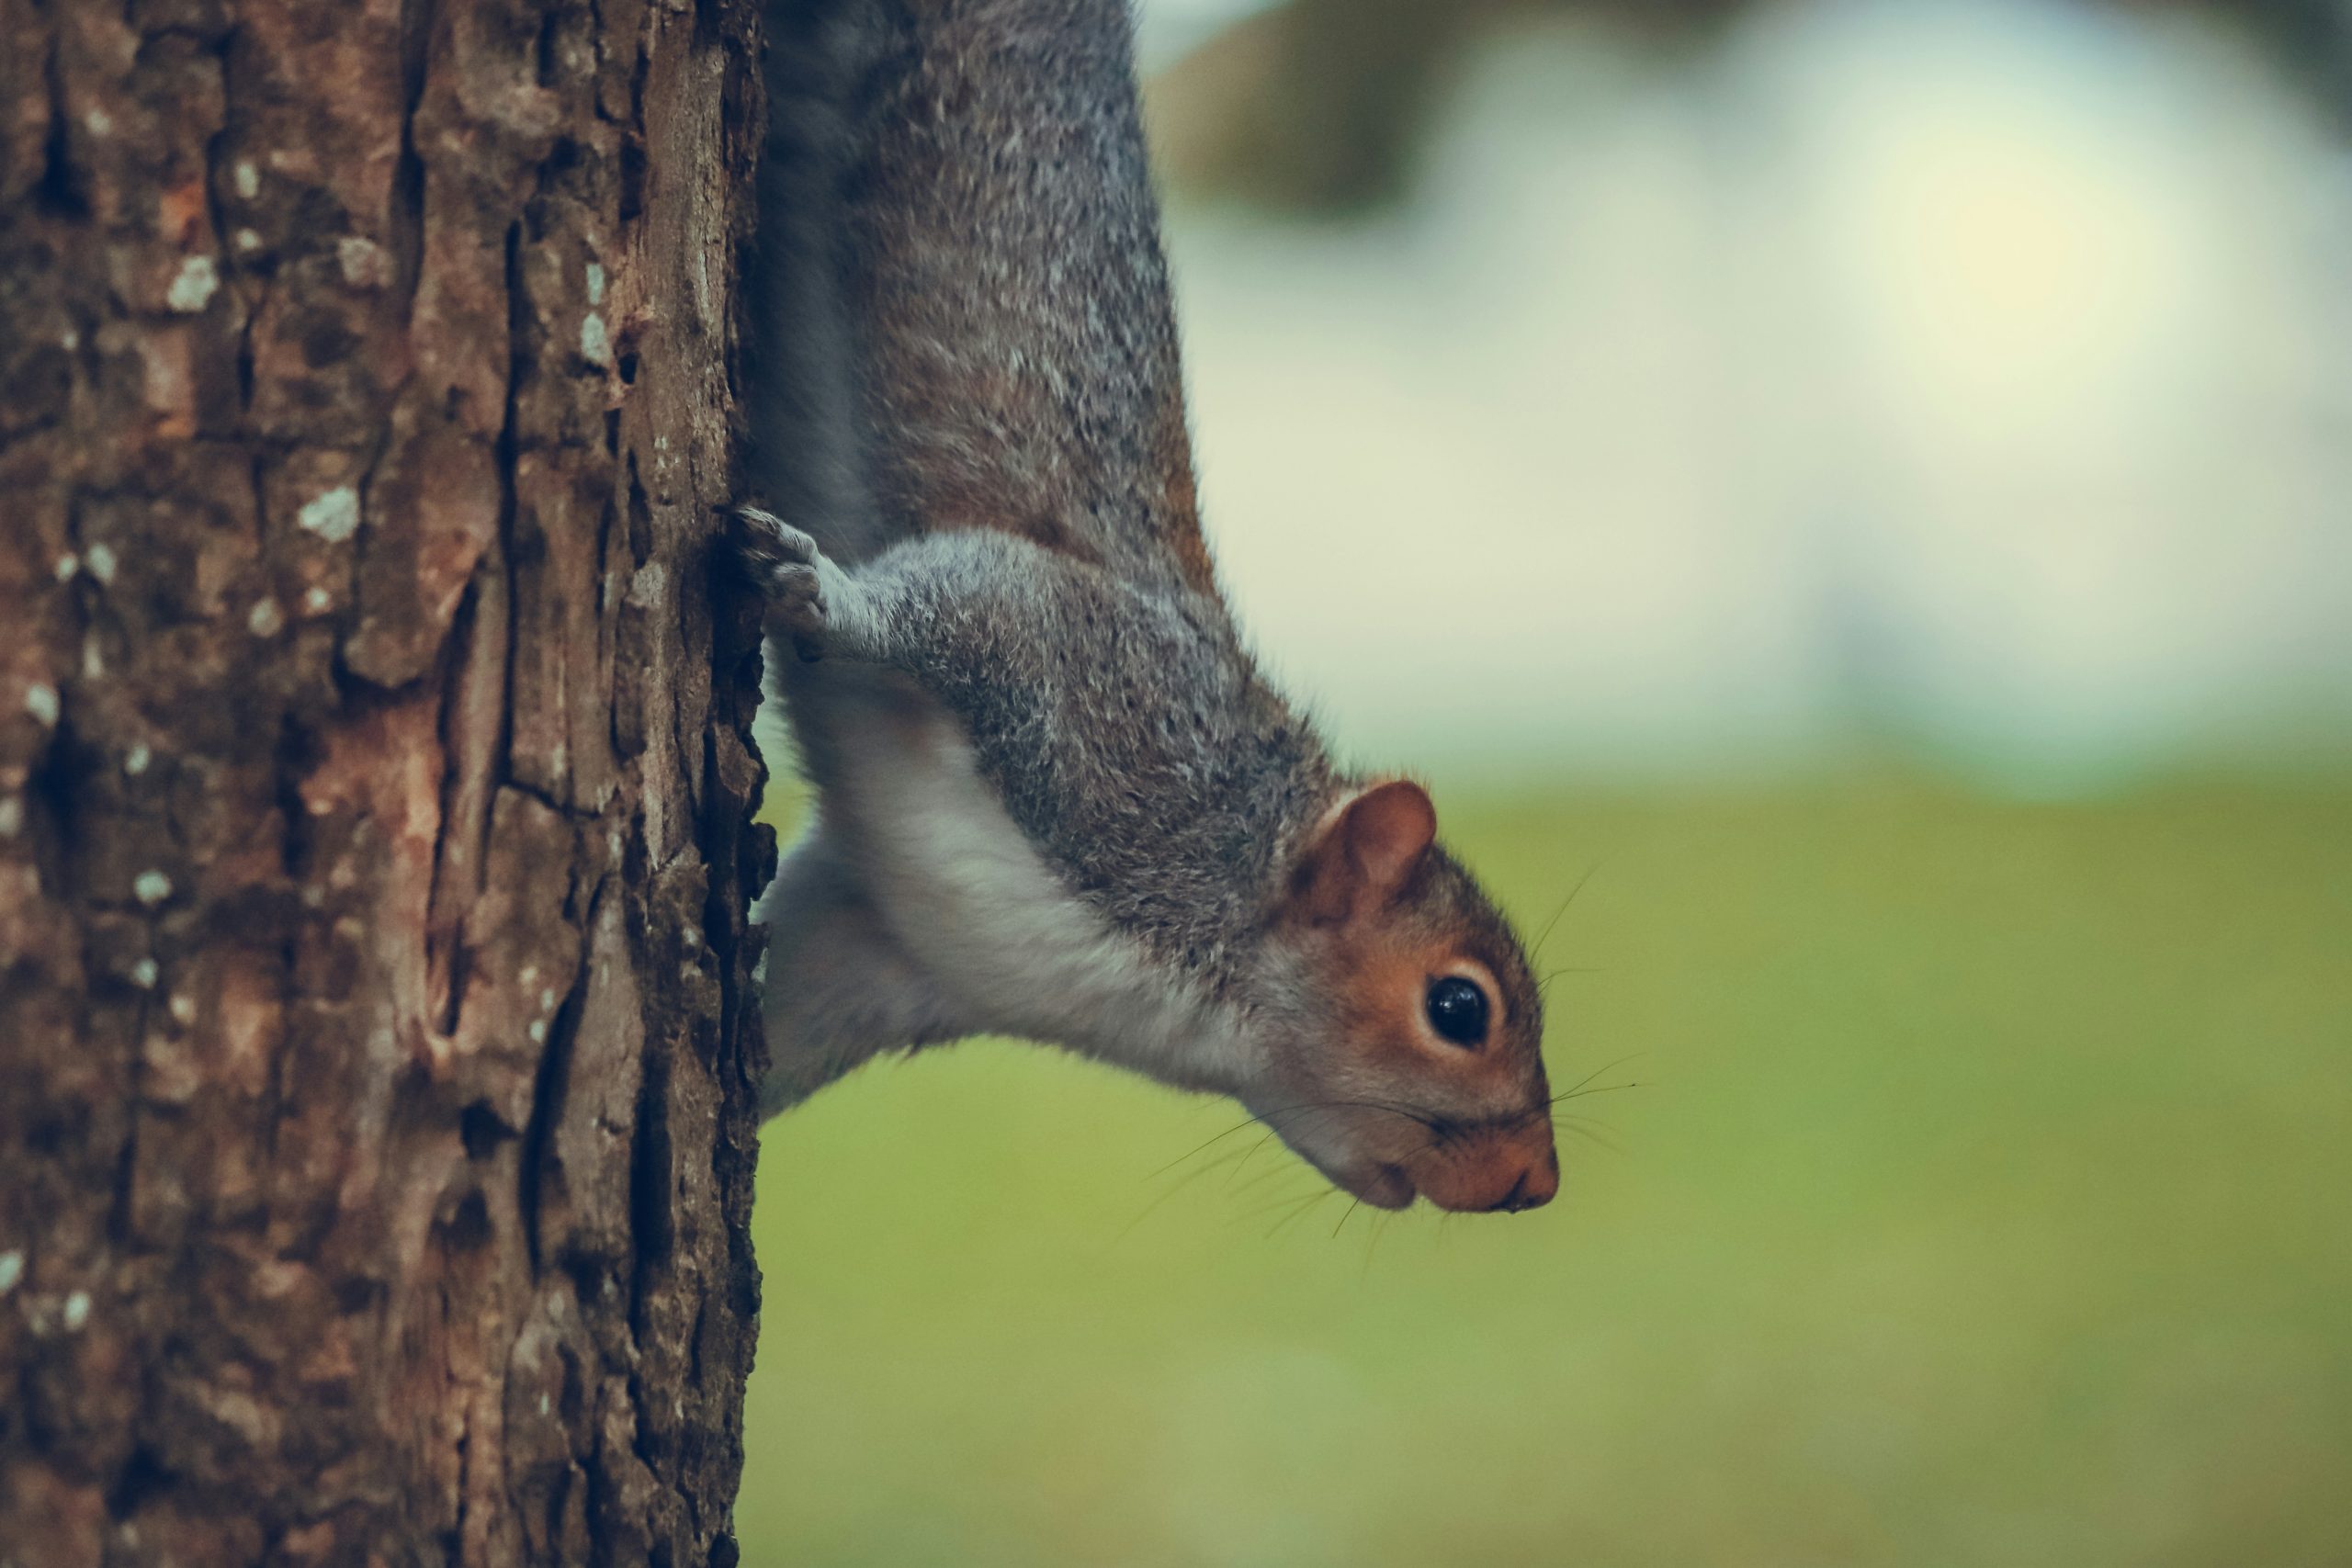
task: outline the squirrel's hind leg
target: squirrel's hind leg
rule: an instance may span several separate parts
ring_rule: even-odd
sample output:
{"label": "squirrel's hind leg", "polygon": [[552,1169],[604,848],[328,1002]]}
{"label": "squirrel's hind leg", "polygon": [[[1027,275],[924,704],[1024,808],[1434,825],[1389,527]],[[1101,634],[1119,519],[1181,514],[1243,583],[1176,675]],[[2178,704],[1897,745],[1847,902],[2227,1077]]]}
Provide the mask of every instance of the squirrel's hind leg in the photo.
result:
{"label": "squirrel's hind leg", "polygon": [[793,849],[754,913],[768,931],[763,993],[765,1032],[772,1064],[762,1091],[762,1114],[770,1116],[800,1101],[878,1054],[953,1040],[973,1031],[960,1024],[936,987],[888,931],[860,887],[854,865],[842,845],[820,827]]}

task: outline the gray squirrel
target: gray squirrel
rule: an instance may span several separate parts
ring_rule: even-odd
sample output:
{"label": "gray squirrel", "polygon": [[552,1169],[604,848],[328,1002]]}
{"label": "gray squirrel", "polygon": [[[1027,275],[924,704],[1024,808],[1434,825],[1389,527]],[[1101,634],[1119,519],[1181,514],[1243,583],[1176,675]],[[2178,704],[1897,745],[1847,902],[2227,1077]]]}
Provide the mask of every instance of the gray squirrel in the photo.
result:
{"label": "gray squirrel", "polygon": [[1515,1211],[1545,1203],[1558,1189],[1538,989],[1520,939],[1464,868],[1436,842],[1434,807],[1419,784],[1351,775],[1257,671],[1220,595],[1197,515],[1174,321],[1136,100],[1128,12],[1123,0],[786,0],[771,11],[768,137],[752,278],[752,483],[769,507],[736,514],[736,554],[765,594],[769,667],[818,805],[763,900],[769,1112],[795,1103],[876,1055],[995,1032],[1052,1043],[1181,1089],[1232,1096],[1338,1187],[1374,1206]]}

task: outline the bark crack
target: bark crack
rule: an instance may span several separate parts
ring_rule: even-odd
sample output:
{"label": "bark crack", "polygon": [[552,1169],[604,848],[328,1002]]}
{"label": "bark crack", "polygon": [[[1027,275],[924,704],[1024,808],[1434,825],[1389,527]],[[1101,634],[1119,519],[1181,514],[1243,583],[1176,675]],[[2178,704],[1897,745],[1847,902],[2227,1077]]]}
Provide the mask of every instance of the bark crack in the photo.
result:
{"label": "bark crack", "polygon": [[537,1280],[545,1269],[541,1231],[542,1187],[547,1179],[550,1142],[565,1104],[582,1009],[592,976],[594,937],[607,881],[598,878],[578,926],[581,933],[580,960],[571,989],[566,993],[554,1018],[534,1082],[530,1111],[523,1131],[518,1161],[518,1203],[531,1275]]}

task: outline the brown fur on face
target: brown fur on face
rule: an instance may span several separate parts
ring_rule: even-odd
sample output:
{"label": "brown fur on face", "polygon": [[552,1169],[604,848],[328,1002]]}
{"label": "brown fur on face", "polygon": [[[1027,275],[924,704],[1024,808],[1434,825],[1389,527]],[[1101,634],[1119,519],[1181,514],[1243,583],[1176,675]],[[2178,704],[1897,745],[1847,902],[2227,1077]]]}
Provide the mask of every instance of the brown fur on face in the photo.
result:
{"label": "brown fur on face", "polygon": [[[1308,1002],[1279,1049],[1275,1089],[1252,1108],[1334,1183],[1379,1207],[1404,1207],[1416,1194],[1456,1211],[1533,1207],[1553,1196],[1559,1179],[1542,1057],[1542,1003],[1519,940],[1461,865],[1435,843],[1435,812],[1419,785],[1400,780],[1362,789],[1335,807],[1298,860],[1279,917]],[[1476,983],[1487,998],[1487,1032],[1475,1046],[1442,1038],[1428,1021],[1425,999],[1433,982],[1450,976]]]}

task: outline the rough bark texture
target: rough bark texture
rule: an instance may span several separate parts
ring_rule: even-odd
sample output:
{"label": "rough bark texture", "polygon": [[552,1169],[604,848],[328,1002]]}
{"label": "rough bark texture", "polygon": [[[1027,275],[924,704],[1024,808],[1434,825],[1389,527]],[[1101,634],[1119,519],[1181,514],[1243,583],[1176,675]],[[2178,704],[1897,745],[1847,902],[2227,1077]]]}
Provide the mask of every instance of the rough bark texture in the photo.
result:
{"label": "rough bark texture", "polygon": [[761,773],[747,742],[757,674],[751,614],[710,573],[711,510],[730,490],[731,279],[758,137],[750,6],[616,0],[0,0],[0,1562],[725,1562],[759,1289],[748,1241],[758,1047],[744,908],[770,850],[745,824]]}

